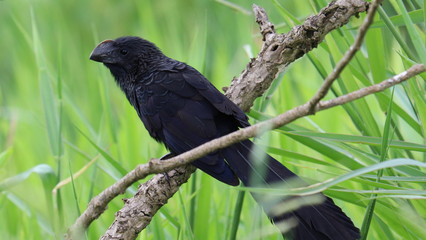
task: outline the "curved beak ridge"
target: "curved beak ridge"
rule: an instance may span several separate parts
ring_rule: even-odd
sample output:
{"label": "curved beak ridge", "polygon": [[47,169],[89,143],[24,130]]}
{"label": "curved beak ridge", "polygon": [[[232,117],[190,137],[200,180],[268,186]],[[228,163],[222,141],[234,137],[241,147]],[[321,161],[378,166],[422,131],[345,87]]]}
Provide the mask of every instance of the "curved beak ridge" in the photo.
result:
{"label": "curved beak ridge", "polygon": [[110,62],[112,60],[111,55],[113,48],[114,41],[112,40],[104,40],[94,49],[90,55],[90,60],[106,63]]}

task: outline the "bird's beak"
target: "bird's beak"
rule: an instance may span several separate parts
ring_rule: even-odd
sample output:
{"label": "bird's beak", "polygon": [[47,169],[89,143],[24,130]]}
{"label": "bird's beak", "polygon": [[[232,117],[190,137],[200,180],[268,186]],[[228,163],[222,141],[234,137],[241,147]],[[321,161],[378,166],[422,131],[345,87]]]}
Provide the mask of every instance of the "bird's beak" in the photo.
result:
{"label": "bird's beak", "polygon": [[93,50],[90,56],[90,60],[106,63],[112,63],[112,56],[111,56],[113,48],[114,41],[112,40],[104,40]]}

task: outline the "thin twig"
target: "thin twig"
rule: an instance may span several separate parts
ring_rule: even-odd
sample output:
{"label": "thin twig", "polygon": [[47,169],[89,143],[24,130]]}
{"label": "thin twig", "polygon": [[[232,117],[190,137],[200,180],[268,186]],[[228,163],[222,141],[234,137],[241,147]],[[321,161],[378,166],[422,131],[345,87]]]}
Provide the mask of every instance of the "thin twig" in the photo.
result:
{"label": "thin twig", "polygon": [[401,83],[406,80],[421,73],[426,71],[425,66],[421,64],[418,64],[411,67],[407,70],[386,80],[374,85],[360,89],[358,90],[342,96],[340,96],[334,99],[319,102],[319,103],[314,111],[319,111],[323,110],[347,103],[381,91]]}
{"label": "thin twig", "polygon": [[322,98],[323,99],[331,87],[332,83],[338,78],[343,70],[349,63],[355,55],[360,48],[364,39],[368,29],[372,23],[376,12],[378,8],[382,1],[383,0],[375,0],[369,7],[368,13],[362,24],[359,29],[358,33],[354,42],[342,58],[336,65],[333,71],[327,76],[322,85],[315,95],[309,101],[310,106],[310,111],[313,115],[316,108],[316,106]]}

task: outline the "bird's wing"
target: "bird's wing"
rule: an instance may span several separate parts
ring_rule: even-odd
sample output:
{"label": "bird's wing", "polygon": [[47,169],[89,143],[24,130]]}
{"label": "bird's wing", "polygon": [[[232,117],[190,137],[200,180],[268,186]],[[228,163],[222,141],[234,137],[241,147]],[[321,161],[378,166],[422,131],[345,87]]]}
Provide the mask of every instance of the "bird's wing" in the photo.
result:
{"label": "bird's wing", "polygon": [[[177,62],[171,69],[165,70],[169,73],[162,85],[169,90],[182,95],[189,93],[185,91],[194,91],[194,90],[202,96],[220,112],[223,114],[230,116],[236,120],[236,125],[239,127],[245,127],[249,126],[248,119],[244,112],[236,105],[224,95],[209,81],[200,73],[195,69],[190,66],[183,63]],[[190,89],[187,85],[191,85],[193,89],[189,90]],[[179,85],[175,83],[179,81]]]}
{"label": "bird's wing", "polygon": [[[210,86],[204,86],[199,82],[196,88],[186,79],[191,75],[187,75],[184,68],[179,71],[160,71],[153,77],[152,82],[148,81],[138,86],[135,91],[136,103],[135,107],[138,111],[139,115],[152,136],[165,144],[168,149],[174,154],[178,154],[182,153],[220,136],[224,134],[218,129],[218,123],[223,124],[217,120],[225,113],[229,115],[231,122],[233,119],[231,109],[220,103],[220,97],[215,96],[215,93],[211,93]],[[233,185],[237,185],[239,181],[224,160],[220,153],[215,152],[197,160],[192,164],[221,181]],[[205,79],[201,74],[193,74],[193,77]],[[234,119],[233,123],[225,123],[237,126]],[[216,94],[223,95],[214,88],[217,92]],[[223,111],[218,110],[221,107]]]}

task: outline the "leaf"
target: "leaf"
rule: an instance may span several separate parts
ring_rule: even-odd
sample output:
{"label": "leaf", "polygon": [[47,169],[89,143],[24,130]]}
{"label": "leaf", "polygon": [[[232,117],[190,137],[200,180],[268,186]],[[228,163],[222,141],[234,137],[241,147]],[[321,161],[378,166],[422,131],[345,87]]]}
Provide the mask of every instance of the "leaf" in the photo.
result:
{"label": "leaf", "polygon": [[[408,14],[414,24],[419,24],[424,23],[424,19],[423,15],[424,13],[424,9],[418,9],[408,12]],[[395,15],[391,17],[390,16],[389,21],[391,21],[394,26],[404,26],[405,24],[404,17],[401,15]],[[370,27],[373,28],[382,28],[387,26],[386,22],[382,20],[375,20]],[[357,29],[361,26],[359,25],[355,25],[357,26],[352,27],[352,29]]]}
{"label": "leaf", "polygon": [[[313,132],[303,131],[288,131],[283,134],[289,135],[293,135],[305,137],[318,138],[334,141],[340,142],[351,143],[355,143],[376,146],[380,146],[382,138],[365,136],[346,135],[342,134],[324,133]],[[412,143],[403,141],[391,140],[389,143],[389,147],[398,149],[402,149],[422,152],[426,152],[426,146],[422,144]]]}
{"label": "leaf", "polygon": [[96,148],[101,155],[120,173],[123,176],[128,172],[115,160],[105,151],[93,141],[85,134],[79,129],[77,128],[78,131],[90,142],[92,146]]}
{"label": "leaf", "polygon": [[52,167],[46,164],[40,164],[26,171],[9,178],[6,179],[0,182],[0,192],[7,190],[23,182],[28,179],[31,175],[33,173],[37,173],[42,180],[42,181],[53,188],[52,182],[53,184],[56,180],[56,175]]}
{"label": "leaf", "polygon": [[[382,162],[366,167],[358,169],[352,171],[337,177],[315,184],[304,187],[289,188],[289,185],[284,186],[280,184],[266,188],[242,187],[236,187],[239,189],[253,192],[273,194],[280,195],[301,195],[299,196],[309,195],[317,193],[324,191],[329,188],[338,184],[356,177],[362,176],[364,174],[382,169],[390,168],[394,168],[400,166],[415,166],[423,168],[426,168],[426,163],[420,162],[415,160],[409,159],[399,158],[401,159],[395,159],[389,160]],[[426,178],[426,172],[425,175]]]}

